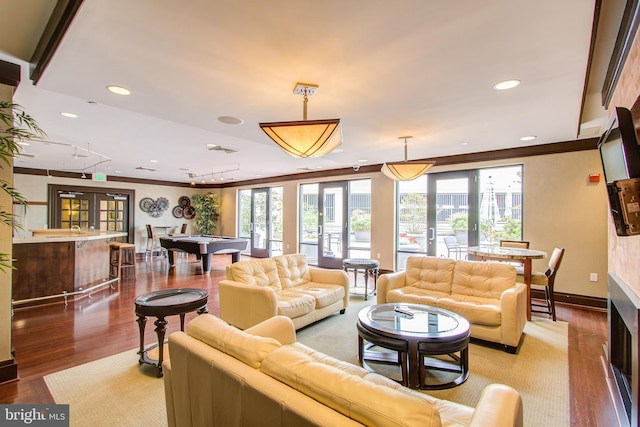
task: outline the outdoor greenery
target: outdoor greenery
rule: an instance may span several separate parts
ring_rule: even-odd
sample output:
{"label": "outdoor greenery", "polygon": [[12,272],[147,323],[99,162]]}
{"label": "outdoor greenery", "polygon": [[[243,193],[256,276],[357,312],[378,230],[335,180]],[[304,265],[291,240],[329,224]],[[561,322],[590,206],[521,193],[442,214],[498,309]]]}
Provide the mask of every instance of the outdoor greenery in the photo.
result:
{"label": "outdoor greenery", "polygon": [[[13,158],[17,157],[21,151],[21,142],[26,142],[32,139],[45,137],[44,131],[40,128],[35,120],[25,112],[20,105],[6,101],[0,101],[0,120],[2,124],[0,131],[0,168],[11,167]],[[13,213],[13,205],[7,207],[0,205],[0,222],[1,226],[7,226],[16,229],[22,228],[15,220]],[[11,197],[12,203],[17,203],[22,205],[26,205],[27,201],[15,188],[11,187],[10,182],[0,178],[0,188]],[[11,263],[11,259],[9,254],[0,253],[0,271],[4,271],[15,268]]]}
{"label": "outdoor greenery", "polygon": [[305,234],[304,238],[311,239],[317,239],[318,223],[318,210],[316,205],[305,203],[303,207],[303,230]]}
{"label": "outdoor greenery", "polygon": [[465,213],[454,213],[449,218],[449,222],[453,230],[468,230],[468,215]]}
{"label": "outdoor greenery", "polygon": [[351,217],[350,222],[351,220],[350,230],[354,232],[363,231],[367,231],[371,230],[371,215],[363,210],[355,209],[357,210],[352,211]]}
{"label": "outdoor greenery", "polygon": [[399,215],[400,223],[404,231],[411,234],[421,234],[426,230],[427,212],[427,203],[425,194],[413,193],[407,193],[402,199],[400,203]]}
{"label": "outdoor greenery", "polygon": [[220,205],[218,195],[211,193],[204,194],[204,193],[192,195],[191,200],[196,212],[195,225],[201,234],[213,234],[216,228],[216,224],[220,214]]}

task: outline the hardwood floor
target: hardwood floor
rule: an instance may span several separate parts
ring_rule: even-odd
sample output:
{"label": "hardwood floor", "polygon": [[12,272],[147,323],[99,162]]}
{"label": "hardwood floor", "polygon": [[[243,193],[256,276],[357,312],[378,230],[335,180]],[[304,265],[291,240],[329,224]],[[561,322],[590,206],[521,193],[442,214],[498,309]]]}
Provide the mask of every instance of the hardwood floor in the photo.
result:
{"label": "hardwood floor", "polygon": [[[181,287],[192,287],[209,290],[208,308],[210,313],[219,315],[217,284],[225,276],[224,267],[230,262],[230,256],[214,256],[210,275],[202,275],[199,265],[193,256],[189,259],[179,258],[175,269],[169,269],[166,259],[156,258],[149,262],[139,261],[137,267],[137,280],[126,279],[115,289],[106,289],[93,294],[91,298],[85,298],[65,305],[60,302],[34,308],[15,309],[13,320],[13,342],[20,380],[0,385],[0,403],[54,403],[43,379],[45,375],[138,347],[139,335],[133,303],[135,296],[158,289]],[[570,418],[572,426],[616,426],[617,422],[607,387],[602,360],[607,333],[606,311],[563,304],[557,304],[558,319],[569,322],[569,376]],[[146,326],[145,342],[150,344],[156,339],[153,327]],[[179,329],[178,317],[170,317],[168,326],[168,334]],[[186,318],[187,322],[197,315],[190,312]]]}

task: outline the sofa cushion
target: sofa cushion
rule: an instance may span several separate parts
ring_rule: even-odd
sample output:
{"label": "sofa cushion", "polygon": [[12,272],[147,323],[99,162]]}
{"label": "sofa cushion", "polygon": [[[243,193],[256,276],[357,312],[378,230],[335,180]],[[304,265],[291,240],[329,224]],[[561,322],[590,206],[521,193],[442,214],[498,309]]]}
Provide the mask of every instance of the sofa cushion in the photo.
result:
{"label": "sofa cushion", "polygon": [[295,292],[313,297],[315,300],[315,308],[320,309],[328,306],[342,300],[344,298],[345,292],[344,287],[339,285],[326,284],[311,282],[303,284],[287,289],[287,291]]}
{"label": "sofa cushion", "polygon": [[501,317],[501,305],[499,299],[477,297],[454,294],[444,298],[440,298],[436,303],[436,306],[456,313],[468,320],[472,324],[501,327],[502,318]]}
{"label": "sofa cushion", "polygon": [[273,258],[276,264],[279,278],[282,288],[285,289],[307,283],[311,280],[311,276],[307,262],[306,254],[290,254],[288,255],[278,256]]}
{"label": "sofa cushion", "polygon": [[251,335],[228,324],[224,321],[212,315],[206,314],[202,314],[191,321],[187,324],[186,333],[191,336],[237,359],[254,368],[259,368],[264,358],[273,351],[282,346],[277,340],[265,337]]}
{"label": "sofa cushion", "polygon": [[313,296],[298,292],[290,289],[276,291],[277,299],[277,314],[280,315],[286,316],[292,319],[302,316],[311,312],[315,309],[316,301]]}
{"label": "sofa cushion", "polygon": [[320,360],[315,360],[308,354],[292,346],[284,346],[272,352],[263,362],[261,371],[354,420],[366,425],[384,426],[393,425],[407,425],[440,426],[440,415],[432,400],[418,393],[409,393],[368,380]]}
{"label": "sofa cushion", "polygon": [[406,265],[406,277],[405,286],[409,286],[449,294],[451,291],[451,287],[456,261],[447,258],[437,257],[408,257]]}
{"label": "sofa cushion", "polygon": [[436,301],[440,298],[447,297],[451,294],[448,293],[426,290],[422,288],[411,286],[407,286],[395,289],[394,289],[387,292],[386,302],[391,303],[411,303],[427,305],[436,305]]}
{"label": "sofa cushion", "polygon": [[451,290],[452,295],[461,295],[499,299],[504,291],[514,286],[516,282],[516,269],[511,265],[503,263],[492,263],[469,261],[457,261],[455,265]]}
{"label": "sofa cushion", "polygon": [[282,288],[278,275],[276,262],[271,258],[237,262],[227,266],[226,270],[227,274],[227,279],[246,284],[261,286],[269,286],[278,290]]}

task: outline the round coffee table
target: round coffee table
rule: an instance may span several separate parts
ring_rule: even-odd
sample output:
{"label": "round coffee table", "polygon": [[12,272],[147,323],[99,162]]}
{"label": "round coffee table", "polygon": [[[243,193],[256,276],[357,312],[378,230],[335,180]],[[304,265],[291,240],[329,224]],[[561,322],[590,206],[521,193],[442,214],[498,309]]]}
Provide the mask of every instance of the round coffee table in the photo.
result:
{"label": "round coffee table", "polygon": [[[180,315],[180,330],[184,332],[184,321],[186,313],[195,311],[199,314],[208,312],[207,307],[208,292],[202,289],[190,288],[177,288],[160,290],[137,296],[134,301],[140,335],[139,364],[148,363],[158,367],[158,377],[162,377],[163,347],[167,321],[165,320],[165,316]],[[158,342],[146,348],[144,344],[144,333],[148,315],[156,317],[155,326]],[[157,346],[159,350],[159,356],[157,360],[150,358],[147,353]]]}
{"label": "round coffee table", "polygon": [[[444,309],[424,305],[405,303],[388,303],[366,307],[359,312],[357,321],[359,352],[358,356],[361,365],[370,371],[375,372],[366,361],[398,364],[402,372],[401,384],[416,389],[440,389],[449,388],[462,384],[468,377],[468,345],[470,338],[470,326],[468,321],[459,315]],[[427,369],[460,373],[454,380],[444,383],[426,383],[425,374]],[[370,350],[375,347],[379,347],[397,352],[397,357],[393,353]],[[449,355],[451,362],[431,357],[436,355]],[[365,340],[369,343],[366,347]]]}

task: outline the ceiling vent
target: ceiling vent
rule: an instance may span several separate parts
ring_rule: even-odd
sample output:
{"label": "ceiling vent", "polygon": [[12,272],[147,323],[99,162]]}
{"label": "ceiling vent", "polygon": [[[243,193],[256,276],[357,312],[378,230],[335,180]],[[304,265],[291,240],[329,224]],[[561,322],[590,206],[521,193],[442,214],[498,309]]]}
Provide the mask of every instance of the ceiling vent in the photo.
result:
{"label": "ceiling vent", "polygon": [[156,170],[157,169],[142,167],[143,166],[140,166],[136,167],[136,170],[143,170],[151,172],[155,172]]}
{"label": "ceiling vent", "polygon": [[220,146],[216,145],[214,146],[210,146],[209,145],[208,150],[213,151],[219,151],[229,154],[237,152],[237,150]]}

